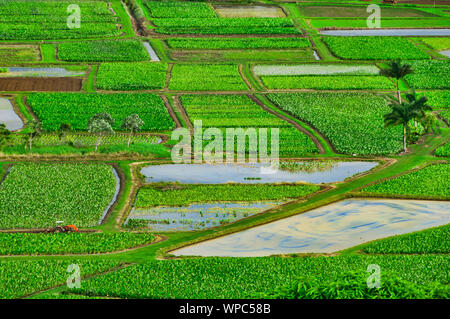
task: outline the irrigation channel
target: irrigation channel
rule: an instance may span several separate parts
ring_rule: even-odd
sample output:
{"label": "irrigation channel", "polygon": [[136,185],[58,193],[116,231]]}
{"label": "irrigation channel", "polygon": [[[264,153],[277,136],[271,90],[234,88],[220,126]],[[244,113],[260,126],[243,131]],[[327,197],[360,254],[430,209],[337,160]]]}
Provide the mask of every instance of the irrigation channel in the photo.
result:
{"label": "irrigation channel", "polygon": [[278,254],[301,253],[329,253],[341,250],[373,240],[390,236],[412,232],[428,228],[448,224],[450,220],[450,202],[436,201],[377,199],[347,199],[297,215],[229,235],[203,242],[176,250],[171,253],[177,256],[205,256],[258,257]]}

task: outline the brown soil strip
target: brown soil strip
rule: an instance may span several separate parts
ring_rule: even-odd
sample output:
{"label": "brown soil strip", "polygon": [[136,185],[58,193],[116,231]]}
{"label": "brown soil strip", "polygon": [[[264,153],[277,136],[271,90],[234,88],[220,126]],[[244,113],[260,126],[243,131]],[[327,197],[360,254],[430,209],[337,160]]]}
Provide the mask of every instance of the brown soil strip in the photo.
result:
{"label": "brown soil strip", "polygon": [[80,91],[82,88],[82,79],[76,78],[65,77],[57,78],[42,78],[25,77],[21,78],[0,78],[0,91]]}
{"label": "brown soil strip", "polygon": [[119,177],[119,191],[116,198],[114,202],[108,210],[101,222],[100,225],[102,225],[107,221],[117,205],[118,202],[122,196],[124,191],[125,185],[125,176],[123,172],[120,168],[118,164],[114,163],[110,165],[115,169],[115,170],[117,174]]}
{"label": "brown soil strip", "polygon": [[243,80],[247,86],[251,91],[255,91],[255,90],[252,86],[251,84],[245,76],[244,72],[243,71],[243,64],[240,64],[238,68],[239,72],[240,75]]}
{"label": "brown soil strip", "polygon": [[172,72],[174,64],[172,63],[170,64],[169,64],[167,73],[166,78],[165,87],[164,85],[164,90],[168,91],[170,89],[168,89],[170,81],[172,76]]}
{"label": "brown soil strip", "polygon": [[295,128],[308,136],[314,143],[318,149],[320,154],[324,154],[325,150],[323,146],[317,138],[311,133],[294,121],[283,115],[269,108],[263,103],[253,95],[249,94],[247,96],[254,102],[266,111],[289,123],[295,127]]}
{"label": "brown soil strip", "polygon": [[171,106],[169,102],[167,97],[163,95],[160,95],[161,99],[163,100],[164,104],[170,115],[172,119],[175,123],[177,128],[181,128],[182,126],[179,120]]}
{"label": "brown soil strip", "polygon": [[176,95],[174,98],[174,103],[178,110],[179,111],[192,134],[194,129],[192,124],[180,100],[180,95]]}

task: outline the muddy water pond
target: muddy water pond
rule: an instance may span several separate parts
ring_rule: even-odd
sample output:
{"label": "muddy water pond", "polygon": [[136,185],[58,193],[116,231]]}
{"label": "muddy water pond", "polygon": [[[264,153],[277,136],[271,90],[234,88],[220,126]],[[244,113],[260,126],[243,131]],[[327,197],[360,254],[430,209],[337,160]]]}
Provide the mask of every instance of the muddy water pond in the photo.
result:
{"label": "muddy water pond", "polygon": [[329,183],[343,181],[347,178],[357,174],[362,173],[371,169],[378,165],[378,162],[360,161],[347,161],[319,162],[306,161],[304,162],[288,162],[289,164],[281,163],[280,168],[276,171],[267,173],[264,169],[267,164],[258,163],[250,164],[220,164],[216,165],[204,164],[175,164],[153,165],[147,166],[141,169],[141,174],[143,174],[146,182],[176,182],[192,184],[212,184],[235,183],[273,183],[282,182]]}
{"label": "muddy water pond", "polygon": [[8,67],[5,69],[9,70],[5,73],[0,73],[0,77],[61,77],[80,76],[84,76],[86,72],[82,71],[71,71],[64,68],[54,67],[45,68],[45,67],[38,68],[32,67]]}
{"label": "muddy water pond", "polygon": [[177,255],[248,257],[267,256],[277,254],[304,253],[331,253],[377,239],[421,230],[450,223],[450,202],[438,201],[406,200],[376,199],[348,199],[301,214],[225,236],[186,247],[173,251],[172,254]]}
{"label": "muddy water pond", "polygon": [[181,207],[173,207],[163,206],[148,208],[144,208],[134,207],[131,213],[125,224],[128,228],[146,228],[153,231],[188,231],[205,229],[231,223],[246,217],[254,215],[284,203],[283,201],[263,201],[261,202],[238,202],[216,203],[203,203],[193,204]]}
{"label": "muddy water pond", "polygon": [[306,64],[298,64],[296,65],[256,65],[253,69],[254,73],[259,76],[286,75],[335,75],[339,74],[354,75],[379,75],[379,69],[374,65],[348,65],[330,64],[326,65]]}
{"label": "muddy water pond", "polygon": [[0,123],[1,123],[5,124],[7,129],[11,131],[13,131],[21,129],[24,125],[22,120],[21,119],[15,112],[12,104],[11,101],[5,98],[0,98]]}
{"label": "muddy water pond", "polygon": [[321,30],[320,33],[324,35],[339,36],[450,36],[450,28],[448,29],[373,29],[351,30]]}
{"label": "muddy water pond", "polygon": [[215,10],[220,17],[229,18],[239,18],[264,17],[271,18],[284,17],[286,16],[284,12],[281,8],[273,6],[260,6],[256,5],[250,6],[241,6],[237,5],[235,6],[215,6]]}

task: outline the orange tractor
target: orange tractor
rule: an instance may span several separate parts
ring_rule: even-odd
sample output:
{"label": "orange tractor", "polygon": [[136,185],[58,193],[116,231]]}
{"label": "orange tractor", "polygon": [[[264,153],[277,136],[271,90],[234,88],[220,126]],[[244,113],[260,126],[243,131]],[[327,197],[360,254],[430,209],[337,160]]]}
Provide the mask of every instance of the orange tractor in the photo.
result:
{"label": "orange tractor", "polygon": [[66,225],[64,226],[57,226],[46,230],[45,233],[64,233],[75,232],[79,232],[78,228],[74,225]]}

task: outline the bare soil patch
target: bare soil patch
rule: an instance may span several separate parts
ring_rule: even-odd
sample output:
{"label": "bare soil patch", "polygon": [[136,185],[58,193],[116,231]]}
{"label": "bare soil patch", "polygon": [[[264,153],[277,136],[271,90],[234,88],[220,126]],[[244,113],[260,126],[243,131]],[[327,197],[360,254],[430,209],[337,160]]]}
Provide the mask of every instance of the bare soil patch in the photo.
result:
{"label": "bare soil patch", "polygon": [[0,78],[0,91],[80,91],[82,87],[82,79],[76,78],[29,78],[26,77],[22,78]]}

